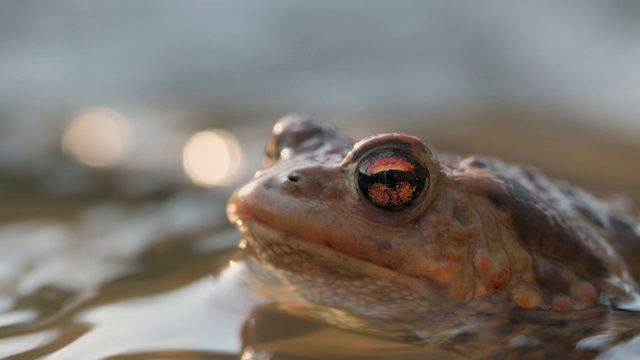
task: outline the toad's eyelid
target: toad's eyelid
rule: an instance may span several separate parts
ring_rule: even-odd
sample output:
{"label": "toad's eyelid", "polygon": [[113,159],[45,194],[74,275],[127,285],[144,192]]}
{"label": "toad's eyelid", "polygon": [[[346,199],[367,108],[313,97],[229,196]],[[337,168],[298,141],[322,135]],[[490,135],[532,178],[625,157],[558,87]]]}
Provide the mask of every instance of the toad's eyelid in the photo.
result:
{"label": "toad's eyelid", "polygon": [[410,172],[414,170],[414,166],[411,160],[407,159],[403,154],[385,154],[377,155],[371,158],[367,163],[366,172],[372,174],[384,171],[393,170],[397,170],[401,171]]}

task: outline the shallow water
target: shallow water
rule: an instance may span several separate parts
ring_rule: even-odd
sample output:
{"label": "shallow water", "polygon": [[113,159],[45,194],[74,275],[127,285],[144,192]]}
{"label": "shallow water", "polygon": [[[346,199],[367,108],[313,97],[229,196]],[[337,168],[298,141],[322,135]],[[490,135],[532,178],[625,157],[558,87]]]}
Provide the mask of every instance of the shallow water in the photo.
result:
{"label": "shallow water", "polygon": [[133,203],[113,200],[82,205],[72,209],[62,206],[56,211],[55,203],[49,203],[49,217],[6,222],[0,228],[0,357],[8,359],[302,359],[421,359],[426,358],[457,359],[492,356],[503,358],[558,356],[573,358],[627,358],[640,352],[640,316],[632,313],[618,313],[573,323],[554,320],[530,321],[524,316],[511,318],[506,326],[488,321],[475,328],[458,332],[445,341],[430,341],[428,329],[406,328],[415,335],[411,341],[390,335],[392,331],[379,324],[371,331],[338,328],[305,314],[305,310],[284,302],[273,303],[252,285],[260,268],[238,249],[239,234],[228,225],[224,209],[228,192],[181,191],[164,198]]}
{"label": "shallow water", "polygon": [[237,233],[228,226],[223,206],[227,194],[218,195],[182,192],[161,200],[129,204],[111,201],[78,209],[73,213],[52,214],[52,219],[14,221],[0,226],[0,286],[2,290],[0,324],[0,358],[29,359],[44,357],[55,359],[140,358],[211,358],[237,354],[240,350],[239,329],[255,297],[242,287],[229,264],[237,248]]}

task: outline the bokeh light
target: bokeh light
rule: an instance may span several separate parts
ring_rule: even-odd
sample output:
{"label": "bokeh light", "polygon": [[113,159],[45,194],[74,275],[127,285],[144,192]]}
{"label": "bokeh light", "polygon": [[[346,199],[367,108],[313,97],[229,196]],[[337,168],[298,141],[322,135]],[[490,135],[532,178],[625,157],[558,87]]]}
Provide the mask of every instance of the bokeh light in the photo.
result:
{"label": "bokeh light", "polygon": [[223,130],[208,130],[196,133],[190,137],[183,149],[183,163],[184,169],[189,178],[196,184],[200,186],[210,187],[230,184],[238,178],[242,163],[242,158],[241,149],[235,137],[229,133]]}
{"label": "bokeh light", "polygon": [[130,150],[133,144],[131,127],[126,119],[116,111],[108,108],[92,108],[86,110],[76,117],[66,130],[62,140],[62,153],[74,157],[79,161],[87,165],[99,167],[113,167],[119,164]]}

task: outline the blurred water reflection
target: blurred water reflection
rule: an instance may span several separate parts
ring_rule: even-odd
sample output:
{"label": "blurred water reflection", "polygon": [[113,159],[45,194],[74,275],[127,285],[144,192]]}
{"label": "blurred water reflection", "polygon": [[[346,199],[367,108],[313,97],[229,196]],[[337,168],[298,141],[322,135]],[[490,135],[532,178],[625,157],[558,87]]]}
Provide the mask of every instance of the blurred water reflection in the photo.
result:
{"label": "blurred water reflection", "polygon": [[114,110],[107,108],[93,108],[84,111],[74,119],[67,129],[62,140],[62,154],[73,156],[79,161],[87,165],[102,167],[114,167],[123,160],[133,145],[133,135],[127,119]]}
{"label": "blurred water reflection", "polygon": [[0,358],[32,359],[46,355],[62,359],[88,359],[134,351],[180,348],[234,353],[241,350],[237,333],[253,297],[238,285],[242,278],[236,265],[214,278],[210,274],[217,274],[229,265],[226,254],[234,251],[237,241],[236,232],[228,230],[223,208],[211,205],[225,202],[229,194],[203,193],[182,191],[162,200],[141,202],[138,206],[113,200],[85,208],[70,221],[23,221],[0,225]]}
{"label": "blurred water reflection", "polygon": [[0,339],[0,347],[3,349],[0,353],[3,357],[7,357],[11,355],[14,355],[29,351],[48,343],[57,337],[57,331],[53,330],[49,330],[47,331],[37,332],[5,339]]}
{"label": "blurred water reflection", "polygon": [[183,165],[186,173],[195,184],[208,187],[229,184],[237,180],[242,166],[242,156],[240,146],[234,136],[223,130],[210,130],[196,133],[190,137],[183,150]]}

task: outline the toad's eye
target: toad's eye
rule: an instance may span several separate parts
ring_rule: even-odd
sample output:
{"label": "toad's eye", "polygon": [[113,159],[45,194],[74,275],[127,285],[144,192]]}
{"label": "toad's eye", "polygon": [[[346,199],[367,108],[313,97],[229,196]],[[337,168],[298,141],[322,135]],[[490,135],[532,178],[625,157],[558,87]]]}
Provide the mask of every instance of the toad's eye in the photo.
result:
{"label": "toad's eye", "polygon": [[303,153],[312,154],[336,152],[351,146],[352,142],[334,126],[316,119],[307,115],[301,115],[291,114],[280,119],[273,128],[273,135],[267,144],[264,165],[268,167],[281,160],[286,160]]}
{"label": "toad's eye", "polygon": [[386,151],[375,154],[362,162],[358,170],[357,177],[358,187],[362,196],[377,207],[392,211],[402,210],[410,206],[429,185],[429,173],[422,164],[401,152]]}

